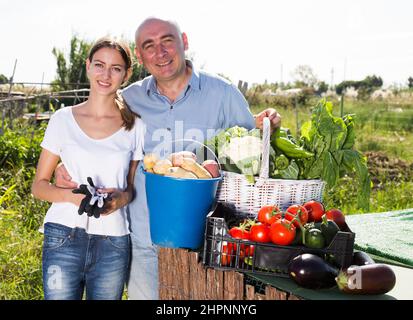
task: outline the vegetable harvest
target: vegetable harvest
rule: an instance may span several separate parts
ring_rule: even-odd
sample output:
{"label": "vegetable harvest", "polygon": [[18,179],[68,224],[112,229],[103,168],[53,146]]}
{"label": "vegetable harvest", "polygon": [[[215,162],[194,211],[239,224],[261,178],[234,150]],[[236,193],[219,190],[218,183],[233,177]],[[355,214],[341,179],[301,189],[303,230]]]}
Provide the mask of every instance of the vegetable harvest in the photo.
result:
{"label": "vegetable harvest", "polygon": [[[368,212],[370,199],[371,183],[368,171],[366,158],[358,151],[354,149],[356,135],[354,129],[354,115],[348,114],[341,117],[333,116],[333,104],[323,99],[312,109],[311,119],[303,123],[300,129],[301,136],[296,139],[292,136],[288,128],[278,128],[272,133],[270,141],[269,178],[276,179],[305,180],[320,179],[326,182],[326,191],[332,190],[339,182],[339,178],[349,175],[355,175],[355,180],[359,189],[357,201],[358,207]],[[205,144],[214,149],[224,170],[245,175],[249,183],[254,183],[254,176],[258,176],[260,170],[262,150],[263,148],[261,134],[259,129],[249,130],[236,126],[221,132]]]}

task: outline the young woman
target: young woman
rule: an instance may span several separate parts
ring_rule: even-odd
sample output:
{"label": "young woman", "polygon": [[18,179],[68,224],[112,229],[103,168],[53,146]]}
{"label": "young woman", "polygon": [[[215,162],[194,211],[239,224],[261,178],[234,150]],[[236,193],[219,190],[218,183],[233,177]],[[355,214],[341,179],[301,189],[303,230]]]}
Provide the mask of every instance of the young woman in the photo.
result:
{"label": "young woman", "polygon": [[[134,175],[139,160],[143,159],[143,142],[145,125],[124,103],[117,91],[128,79],[131,73],[131,55],[128,45],[109,38],[102,38],[95,43],[91,49],[85,66],[90,83],[90,93],[87,101],[78,105],[58,110],[50,119],[42,144],[42,150],[32,188],[32,192],[35,197],[53,203],[44,218],[43,272],[44,299],[82,299],[84,292],[87,299],[121,299],[127,275],[130,252],[129,228],[125,206],[132,200]],[[59,188],[50,183],[53,172],[60,160],[74,180],[82,186],[76,190]],[[93,211],[97,204],[91,205],[91,195],[84,191],[91,190],[89,180],[98,188],[110,193],[102,209]]]}

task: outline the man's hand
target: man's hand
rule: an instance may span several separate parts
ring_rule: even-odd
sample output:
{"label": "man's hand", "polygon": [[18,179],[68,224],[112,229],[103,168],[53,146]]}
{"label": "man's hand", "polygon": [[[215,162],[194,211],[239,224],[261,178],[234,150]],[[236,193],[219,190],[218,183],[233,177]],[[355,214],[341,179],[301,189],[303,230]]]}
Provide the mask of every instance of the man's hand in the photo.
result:
{"label": "man's hand", "polygon": [[263,129],[263,118],[268,117],[270,121],[271,125],[271,131],[273,131],[277,128],[281,126],[281,116],[276,110],[272,108],[268,108],[257,115],[255,117],[256,124],[256,128]]}
{"label": "man's hand", "polygon": [[71,182],[72,178],[67,171],[63,163],[60,163],[56,168],[54,173],[55,179],[55,185],[60,188],[71,189],[76,188],[78,187],[78,183],[72,181]]}
{"label": "man's hand", "polygon": [[117,210],[123,207],[129,203],[132,199],[132,195],[131,193],[127,191],[123,191],[119,189],[113,188],[100,188],[102,189],[98,189],[98,191],[104,193],[108,193],[109,197],[107,201],[106,200],[103,209],[100,214],[102,215],[108,215]]}

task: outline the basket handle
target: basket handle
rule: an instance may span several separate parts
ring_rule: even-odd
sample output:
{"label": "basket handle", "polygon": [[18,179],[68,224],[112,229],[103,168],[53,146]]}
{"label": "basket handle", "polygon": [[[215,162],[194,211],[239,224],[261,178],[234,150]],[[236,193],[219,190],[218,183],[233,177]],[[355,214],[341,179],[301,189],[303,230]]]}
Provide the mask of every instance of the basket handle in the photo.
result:
{"label": "basket handle", "polygon": [[271,126],[271,125],[270,121],[268,117],[263,118],[263,128],[262,145],[263,149],[261,163],[261,167],[259,177],[267,179],[269,176],[269,164],[270,148]]}

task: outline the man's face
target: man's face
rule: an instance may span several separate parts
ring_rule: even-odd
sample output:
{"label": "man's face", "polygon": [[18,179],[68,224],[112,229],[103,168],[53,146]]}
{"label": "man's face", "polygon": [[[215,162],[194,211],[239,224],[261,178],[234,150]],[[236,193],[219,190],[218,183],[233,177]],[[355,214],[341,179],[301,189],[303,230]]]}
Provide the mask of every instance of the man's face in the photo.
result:
{"label": "man's face", "polygon": [[189,47],[185,33],[179,34],[175,26],[167,22],[159,20],[150,20],[142,26],[136,42],[136,47],[135,52],[140,63],[143,63],[144,67],[155,77],[158,82],[174,80],[185,73],[185,51]]}

